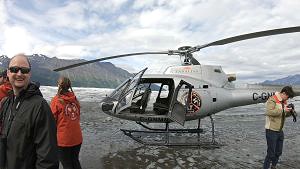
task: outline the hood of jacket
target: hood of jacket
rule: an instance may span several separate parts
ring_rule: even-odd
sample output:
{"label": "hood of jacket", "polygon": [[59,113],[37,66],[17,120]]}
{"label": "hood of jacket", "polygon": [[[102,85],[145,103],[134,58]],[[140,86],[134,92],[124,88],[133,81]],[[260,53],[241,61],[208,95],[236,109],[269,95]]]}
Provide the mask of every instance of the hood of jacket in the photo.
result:
{"label": "hood of jacket", "polygon": [[67,103],[74,102],[74,100],[78,100],[77,99],[73,92],[67,92],[63,94],[58,96],[61,100],[62,99]]}
{"label": "hood of jacket", "polygon": [[19,98],[23,98],[25,99],[30,97],[34,95],[38,95],[42,97],[43,97],[43,96],[39,88],[40,86],[41,85],[37,82],[30,82],[26,89],[21,91],[19,95]]}

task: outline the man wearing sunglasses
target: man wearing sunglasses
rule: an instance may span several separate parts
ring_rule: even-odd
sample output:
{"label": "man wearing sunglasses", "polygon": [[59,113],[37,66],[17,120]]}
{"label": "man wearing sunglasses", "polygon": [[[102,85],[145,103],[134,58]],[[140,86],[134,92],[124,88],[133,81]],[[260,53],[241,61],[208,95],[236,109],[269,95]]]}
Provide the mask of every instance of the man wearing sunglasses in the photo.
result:
{"label": "man wearing sunglasses", "polygon": [[44,98],[43,98],[38,85],[30,81],[31,73],[31,66],[27,57],[23,54],[18,54],[11,59],[8,66],[7,73],[8,77],[13,89],[13,95],[11,95],[4,101],[2,109],[0,112],[0,117],[3,116],[3,124],[1,134],[2,146],[1,144],[2,150],[0,148],[0,159],[3,163],[0,166],[8,169],[58,169],[58,159],[57,155],[58,151],[57,147],[56,128],[55,122],[50,107]]}
{"label": "man wearing sunglasses", "polygon": [[282,152],[284,137],[283,129],[285,121],[285,118],[290,116],[292,115],[291,108],[288,106],[287,101],[289,98],[293,98],[295,94],[294,93],[292,87],[288,86],[286,86],[282,88],[281,92],[276,92],[275,95],[269,98],[266,103],[266,111],[265,116],[266,114],[265,128],[267,144],[267,155],[266,155],[263,168],[265,169],[269,169],[271,163],[271,169],[275,169]]}

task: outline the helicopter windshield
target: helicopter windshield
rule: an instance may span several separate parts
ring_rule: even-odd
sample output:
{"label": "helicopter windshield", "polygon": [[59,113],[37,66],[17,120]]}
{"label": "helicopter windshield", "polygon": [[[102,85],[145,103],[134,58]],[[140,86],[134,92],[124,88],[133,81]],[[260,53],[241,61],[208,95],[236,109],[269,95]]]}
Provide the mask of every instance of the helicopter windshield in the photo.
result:
{"label": "helicopter windshield", "polygon": [[134,92],[137,87],[141,77],[147,69],[148,68],[145,68],[123,83],[112,93],[110,97],[119,101],[116,107],[115,112],[119,112],[130,106]]}

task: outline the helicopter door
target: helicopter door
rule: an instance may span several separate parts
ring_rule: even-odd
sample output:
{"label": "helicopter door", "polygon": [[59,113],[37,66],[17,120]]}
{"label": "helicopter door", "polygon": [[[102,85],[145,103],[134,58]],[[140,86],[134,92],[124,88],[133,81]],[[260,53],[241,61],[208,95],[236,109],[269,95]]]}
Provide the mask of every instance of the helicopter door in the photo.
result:
{"label": "helicopter door", "polygon": [[[179,84],[176,88],[174,92],[174,94],[171,103],[168,115],[168,118],[182,125],[184,125],[185,121],[185,118],[187,111],[188,110],[186,105],[189,105],[191,101],[191,99],[190,101],[193,86],[183,80],[181,80]],[[185,91],[187,87],[188,91],[187,93],[188,95],[184,101],[185,103],[183,104],[178,96],[178,93],[184,89]]]}
{"label": "helicopter door", "polygon": [[129,107],[130,107],[134,93],[139,83],[142,76],[147,69],[148,68],[145,68],[133,76],[133,77],[128,80],[126,85],[123,90],[119,91],[120,92],[117,105],[115,111],[115,113],[119,113],[123,110]]}

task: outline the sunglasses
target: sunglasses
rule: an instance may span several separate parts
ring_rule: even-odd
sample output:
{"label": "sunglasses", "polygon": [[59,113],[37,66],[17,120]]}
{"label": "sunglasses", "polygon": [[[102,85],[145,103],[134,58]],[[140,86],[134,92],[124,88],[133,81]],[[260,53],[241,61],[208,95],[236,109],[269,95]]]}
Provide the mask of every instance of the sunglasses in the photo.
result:
{"label": "sunglasses", "polygon": [[28,74],[29,73],[31,69],[26,67],[21,67],[13,66],[15,67],[10,67],[8,68],[11,73],[18,73],[19,71],[20,70],[22,74]]}

